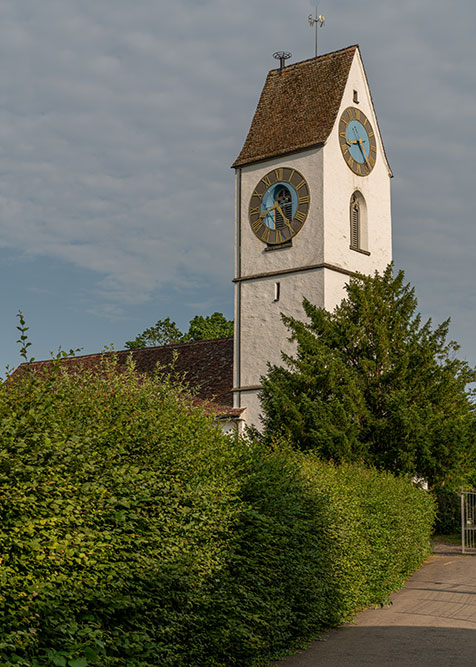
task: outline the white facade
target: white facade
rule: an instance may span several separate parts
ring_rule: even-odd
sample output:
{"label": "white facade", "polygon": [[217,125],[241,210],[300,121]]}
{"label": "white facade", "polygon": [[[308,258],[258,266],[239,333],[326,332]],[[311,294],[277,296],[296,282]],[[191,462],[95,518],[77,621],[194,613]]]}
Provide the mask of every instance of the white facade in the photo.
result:
{"label": "white facade", "polygon": [[[234,391],[234,408],[246,407],[245,422],[260,428],[260,405],[258,395],[262,376],[267,373],[267,363],[280,364],[282,351],[291,355],[295,349],[288,339],[288,332],[281,320],[281,313],[303,319],[302,301],[304,296],[318,306],[331,310],[342,300],[346,283],[353,271],[370,274],[384,269],[392,259],[391,240],[390,180],[391,173],[385,155],[362,62],[357,48],[351,67],[335,124],[324,145],[242,167],[236,168],[235,313]],[[310,206],[307,219],[301,230],[292,240],[292,246],[269,250],[252,232],[248,218],[248,211],[251,194],[261,178],[277,166],[290,167],[300,172],[307,181],[310,192]],[[359,108],[370,121],[377,139],[377,154],[375,166],[368,176],[359,176],[353,173],[344,160],[339,143],[339,118],[347,107]],[[350,200],[355,191],[360,192],[365,204],[362,211],[360,248],[366,252],[350,248]]]}

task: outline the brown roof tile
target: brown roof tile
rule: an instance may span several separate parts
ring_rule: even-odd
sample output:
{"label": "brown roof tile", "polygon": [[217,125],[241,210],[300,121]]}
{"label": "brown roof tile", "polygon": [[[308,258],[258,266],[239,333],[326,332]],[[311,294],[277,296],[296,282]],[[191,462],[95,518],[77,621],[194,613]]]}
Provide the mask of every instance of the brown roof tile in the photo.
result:
{"label": "brown roof tile", "polygon": [[[153,372],[158,364],[166,369],[170,367],[174,354],[178,354],[173,368],[179,376],[185,375],[185,380],[191,388],[196,389],[198,399],[207,403],[212,403],[214,412],[234,414],[232,390],[233,382],[233,337],[172,345],[86,355],[61,359],[61,365],[70,372],[79,372],[84,369],[94,369],[98,367],[103,356],[117,355],[117,369],[124,368],[130,354],[133,358],[137,372],[149,374]],[[35,371],[51,366],[52,360],[32,362],[31,366]],[[11,377],[17,376],[23,373],[26,364],[21,364]]]}
{"label": "brown roof tile", "polygon": [[278,68],[269,72],[245,143],[237,159],[232,166],[236,167],[324,143],[332,130],[335,122],[354,55],[359,47],[355,45],[341,50],[290,65],[284,68],[281,73]]}

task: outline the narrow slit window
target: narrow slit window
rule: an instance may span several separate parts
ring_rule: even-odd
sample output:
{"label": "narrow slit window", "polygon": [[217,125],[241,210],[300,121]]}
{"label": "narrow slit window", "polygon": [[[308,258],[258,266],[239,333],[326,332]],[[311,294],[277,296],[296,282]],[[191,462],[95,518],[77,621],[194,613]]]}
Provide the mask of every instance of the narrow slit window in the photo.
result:
{"label": "narrow slit window", "polygon": [[280,300],[280,283],[278,282],[276,282],[274,288],[275,286],[274,293],[274,302],[276,302]]}
{"label": "narrow slit window", "polygon": [[354,89],[353,92],[353,102],[357,104],[359,103],[358,91]]}

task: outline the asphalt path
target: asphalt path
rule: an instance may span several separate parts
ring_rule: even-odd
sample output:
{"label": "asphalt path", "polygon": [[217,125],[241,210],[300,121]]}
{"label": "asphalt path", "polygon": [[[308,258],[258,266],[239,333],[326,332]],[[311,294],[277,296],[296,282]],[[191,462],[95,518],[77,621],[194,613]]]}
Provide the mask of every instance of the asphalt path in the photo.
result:
{"label": "asphalt path", "polygon": [[435,546],[433,555],[406,583],[405,587],[391,596],[389,606],[369,609],[358,614],[353,622],[323,634],[320,641],[315,641],[307,650],[273,664],[280,667],[371,667],[375,666],[426,667],[476,667],[476,555],[461,555],[459,548],[441,544]]}

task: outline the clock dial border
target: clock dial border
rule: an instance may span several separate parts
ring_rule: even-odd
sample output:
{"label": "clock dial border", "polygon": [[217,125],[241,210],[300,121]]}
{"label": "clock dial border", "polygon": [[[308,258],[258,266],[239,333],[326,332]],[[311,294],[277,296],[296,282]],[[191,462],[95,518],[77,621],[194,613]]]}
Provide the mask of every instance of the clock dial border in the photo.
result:
{"label": "clock dial border", "polygon": [[[358,176],[368,176],[375,166],[377,154],[376,137],[372,126],[366,115],[359,109],[355,107],[347,107],[341,115],[338,127],[340,148],[344,159],[349,168]],[[347,128],[351,121],[358,121],[364,128],[368,136],[369,142],[369,153],[366,160],[359,162],[353,158],[347,144]]]}
{"label": "clock dial border", "polygon": [[[298,171],[290,167],[277,167],[262,177],[254,189],[250,199],[248,211],[248,218],[252,232],[261,241],[271,246],[289,243],[294,236],[301,230],[307,218],[310,206],[310,189],[303,175]],[[281,229],[271,229],[264,221],[261,216],[263,212],[262,207],[263,199],[269,190],[280,183],[293,189],[297,197],[297,206],[292,219],[288,225]]]}

